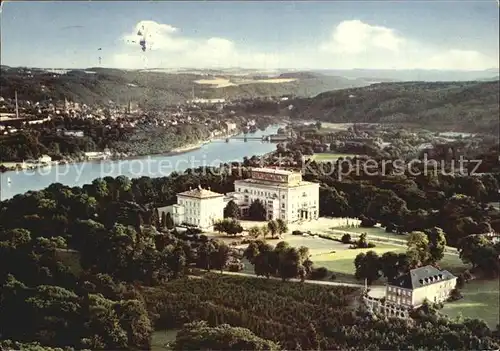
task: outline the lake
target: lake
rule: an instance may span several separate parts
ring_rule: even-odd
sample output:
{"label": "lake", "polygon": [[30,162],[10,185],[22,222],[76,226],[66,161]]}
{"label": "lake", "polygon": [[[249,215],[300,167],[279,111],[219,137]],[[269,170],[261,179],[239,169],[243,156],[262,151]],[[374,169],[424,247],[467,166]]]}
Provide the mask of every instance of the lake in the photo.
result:
{"label": "lake", "polygon": [[[222,163],[242,160],[246,156],[260,155],[276,150],[276,144],[252,140],[247,141],[231,139],[228,144],[222,138],[204,145],[199,149],[176,155],[156,155],[124,160],[111,160],[92,162],[86,162],[62,165],[57,165],[33,170],[13,171],[0,174],[0,200],[4,200],[31,190],[40,190],[56,182],[70,186],[80,186],[90,183],[95,179],[108,176],[115,177],[122,175],[132,178],[137,178],[142,176],[157,177],[166,176],[174,171],[181,172],[189,168],[194,168],[202,166],[218,166]],[[271,134],[275,134],[280,126],[274,125],[269,127],[264,131],[258,131],[250,136],[261,136]],[[242,133],[236,137],[243,137]]]}

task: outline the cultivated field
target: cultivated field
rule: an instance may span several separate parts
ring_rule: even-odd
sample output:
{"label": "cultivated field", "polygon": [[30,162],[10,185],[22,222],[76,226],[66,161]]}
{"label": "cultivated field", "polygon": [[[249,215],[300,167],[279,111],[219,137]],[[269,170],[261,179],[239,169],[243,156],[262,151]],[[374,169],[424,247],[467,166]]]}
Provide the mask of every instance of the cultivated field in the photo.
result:
{"label": "cultivated field", "polygon": [[293,78],[286,79],[280,78],[258,79],[248,79],[234,78],[230,79],[220,78],[215,78],[213,79],[208,79],[196,80],[195,83],[203,85],[210,85],[214,88],[220,88],[232,86],[243,85],[248,84],[267,83],[272,84],[287,83],[297,81]]}
{"label": "cultivated field", "polygon": [[335,161],[340,158],[345,158],[350,157],[352,158],[359,155],[352,154],[334,153],[316,153],[310,157],[314,160],[318,162],[322,162]]}
{"label": "cultivated field", "polygon": [[343,130],[349,130],[347,129],[353,126],[353,123],[335,123],[325,122],[321,122],[321,129],[325,129],[334,131],[334,130],[338,131]]}

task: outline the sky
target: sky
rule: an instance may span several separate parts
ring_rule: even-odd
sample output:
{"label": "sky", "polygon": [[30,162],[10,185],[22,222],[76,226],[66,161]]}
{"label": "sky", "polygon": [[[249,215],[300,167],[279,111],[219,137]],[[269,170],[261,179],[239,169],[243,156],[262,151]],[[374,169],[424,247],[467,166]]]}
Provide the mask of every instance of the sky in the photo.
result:
{"label": "sky", "polygon": [[[499,67],[499,6],[496,0],[454,1],[347,1],[282,1],[278,2],[268,1],[216,1],[90,2],[3,2],[1,18],[1,61],[2,65],[50,68],[81,68],[101,66],[128,69],[155,68],[221,68],[236,67],[266,69],[284,68],[305,69],[429,69],[452,70],[485,70]],[[140,44],[141,38],[146,41],[146,50],[142,51]]]}

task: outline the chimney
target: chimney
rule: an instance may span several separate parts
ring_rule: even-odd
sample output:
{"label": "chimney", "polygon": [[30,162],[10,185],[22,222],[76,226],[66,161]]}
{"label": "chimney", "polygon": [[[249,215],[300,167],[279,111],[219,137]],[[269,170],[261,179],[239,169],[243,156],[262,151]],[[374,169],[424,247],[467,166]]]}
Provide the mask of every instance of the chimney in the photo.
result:
{"label": "chimney", "polygon": [[19,118],[18,104],[17,91],[15,91],[15,100],[16,114],[16,118]]}

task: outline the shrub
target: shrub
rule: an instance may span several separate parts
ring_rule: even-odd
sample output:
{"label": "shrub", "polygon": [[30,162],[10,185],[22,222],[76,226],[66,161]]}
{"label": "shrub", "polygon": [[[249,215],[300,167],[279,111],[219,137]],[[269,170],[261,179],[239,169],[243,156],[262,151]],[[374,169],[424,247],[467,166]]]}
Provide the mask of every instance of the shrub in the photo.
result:
{"label": "shrub", "polygon": [[449,295],[448,301],[451,302],[459,300],[463,298],[463,296],[458,289],[453,289],[451,292],[450,297]]}
{"label": "shrub", "polygon": [[466,283],[467,281],[468,283],[468,281],[473,279],[473,275],[471,274],[469,270],[465,270],[463,273],[463,277]]}
{"label": "shrub", "polygon": [[302,235],[303,233],[302,232],[298,230],[294,230],[293,232],[292,230],[292,235]]}
{"label": "shrub", "polygon": [[351,235],[347,233],[345,234],[341,237],[341,242],[345,244],[350,244],[352,241]]}
{"label": "shrub", "polygon": [[363,215],[362,215],[358,218],[361,220],[360,227],[372,227],[376,225],[377,223],[377,221],[371,218],[369,218]]}
{"label": "shrub", "polygon": [[228,263],[228,270],[231,272],[239,272],[243,270],[245,266],[244,267],[244,263],[236,261],[235,261]]}
{"label": "shrub", "polygon": [[185,232],[186,235],[190,235],[201,234],[202,232],[202,230],[198,228],[193,227],[189,227]]}
{"label": "shrub", "polygon": [[310,275],[310,279],[313,280],[322,280],[326,278],[328,274],[328,270],[324,267],[314,268]]}
{"label": "shrub", "polygon": [[396,227],[393,223],[389,223],[385,228],[385,232],[391,233],[395,231],[396,231]]}
{"label": "shrub", "polygon": [[367,248],[373,248],[377,246],[373,243],[371,242],[370,242],[367,244]]}
{"label": "shrub", "polygon": [[336,280],[337,277],[336,276],[333,272],[330,277],[330,280],[333,280],[331,281]]}

